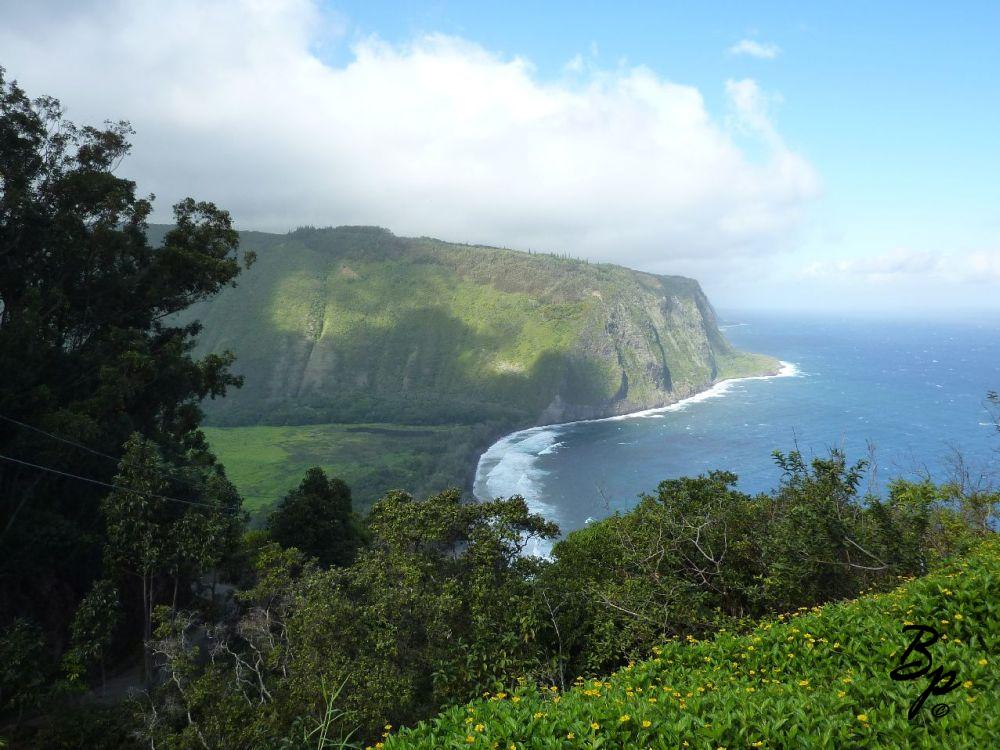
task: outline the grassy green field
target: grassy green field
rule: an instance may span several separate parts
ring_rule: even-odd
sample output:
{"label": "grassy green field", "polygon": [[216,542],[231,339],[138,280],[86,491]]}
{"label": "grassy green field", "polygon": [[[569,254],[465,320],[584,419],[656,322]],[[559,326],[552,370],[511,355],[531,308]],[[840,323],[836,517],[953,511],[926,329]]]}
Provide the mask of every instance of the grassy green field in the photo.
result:
{"label": "grassy green field", "polygon": [[[994,536],[969,555],[926,577],[908,581],[893,591],[779,616],[742,635],[723,632],[708,640],[671,641],[655,649],[649,660],[628,667],[609,677],[587,680],[564,692],[526,687],[449,709],[438,718],[385,738],[384,749],[439,748],[710,748],[978,748],[995,747],[1000,734],[1000,576],[1000,543]],[[941,695],[931,695],[913,720],[908,720],[908,707],[930,684],[929,676],[900,682],[889,677],[914,635],[902,629],[912,623],[934,626],[941,638],[928,647],[935,668],[957,671],[953,689]],[[916,651],[906,662],[927,663]]]}
{"label": "grassy green field", "polygon": [[302,426],[263,426],[224,428],[203,427],[212,448],[225,467],[230,478],[244,495],[246,507],[252,511],[266,507],[299,483],[308,467],[317,466],[342,479],[352,488],[355,509],[365,510],[388,489],[404,489],[420,496],[465,482],[474,466],[476,448],[488,439],[483,427],[463,425],[408,426],[389,424],[321,424]]}

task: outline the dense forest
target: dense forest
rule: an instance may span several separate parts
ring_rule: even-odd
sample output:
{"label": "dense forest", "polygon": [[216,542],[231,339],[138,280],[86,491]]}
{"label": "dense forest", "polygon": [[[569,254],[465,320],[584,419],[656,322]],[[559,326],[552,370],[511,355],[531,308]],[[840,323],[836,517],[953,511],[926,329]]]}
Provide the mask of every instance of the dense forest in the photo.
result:
{"label": "dense forest", "polygon": [[[256,258],[241,248],[229,214],[211,203],[187,199],[175,205],[172,227],[153,243],[147,229],[153,201],[115,171],[129,150],[127,122],[80,128],[65,119],[55,99],[34,99],[0,74],[0,420],[0,736],[10,748],[316,748],[386,746],[621,747],[648,744],[733,747],[758,741],[746,728],[780,710],[780,703],[741,713],[731,694],[691,718],[656,711],[649,693],[718,661],[704,679],[723,685],[735,681],[737,657],[805,633],[822,644],[896,635],[905,617],[979,621],[981,627],[955,630],[975,661],[961,664],[962,679],[973,672],[983,706],[998,698],[996,607],[988,601],[997,580],[995,533],[999,495],[960,483],[896,480],[883,498],[862,491],[866,465],[835,451],[819,458],[775,452],[782,480],[771,492],[748,496],[726,470],[661,482],[633,508],[565,535],[515,496],[475,504],[457,489],[421,496],[391,490],[359,514],[348,484],[318,468],[309,470],[266,515],[261,529],[249,530],[241,496],[204,439],[202,403],[243,385],[229,353],[194,354],[200,324],[183,312],[237,283]],[[890,729],[872,738],[837,734],[845,743],[894,746],[907,742],[906,705],[867,691],[854,719],[863,730],[880,711]],[[770,680],[804,689],[841,677],[804,658]],[[983,747],[997,723],[956,708],[950,735]],[[795,720],[768,729],[772,745],[795,745]],[[549,559],[521,554],[534,538],[557,540]],[[842,658],[881,674],[891,667],[849,650]],[[836,604],[832,629],[818,621],[821,605],[863,597],[857,604]],[[896,610],[867,606],[866,601],[898,602]],[[604,740],[597,730],[610,723],[617,733]],[[640,734],[658,720],[656,737]]]}

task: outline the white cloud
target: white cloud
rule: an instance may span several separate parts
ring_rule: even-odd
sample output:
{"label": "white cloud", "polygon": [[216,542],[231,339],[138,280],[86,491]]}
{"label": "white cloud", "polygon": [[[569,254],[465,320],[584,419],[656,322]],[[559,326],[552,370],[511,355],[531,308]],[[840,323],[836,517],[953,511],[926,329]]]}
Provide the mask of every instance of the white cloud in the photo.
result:
{"label": "white cloud", "polygon": [[[640,66],[598,70],[590,60],[571,77],[545,81],[527,59],[503,56],[467,40],[441,35],[422,36],[405,45],[391,45],[373,37],[355,40],[347,64],[331,66],[315,52],[343,31],[343,20],[325,14],[311,0],[121,1],[49,12],[29,3],[0,26],[0,43],[8,73],[35,95],[47,92],[62,99],[72,118],[85,123],[127,117],[136,129],[134,153],[121,171],[158,196],[158,218],[166,218],[169,204],[188,194],[228,207],[241,227],[282,231],[303,224],[377,223],[397,232],[563,252],[656,270],[695,273],[735,257],[758,257],[785,246],[820,186],[811,164],[784,144],[768,112],[769,97],[751,79],[726,83],[731,118],[710,114],[701,93]],[[744,136],[753,139],[752,155],[742,145]]]}
{"label": "white cloud", "polygon": [[729,48],[730,54],[737,55],[745,55],[760,59],[775,59],[780,53],[780,48],[774,44],[757,42],[751,39],[743,39],[738,42]]}
{"label": "white cloud", "polygon": [[580,73],[584,71],[585,63],[581,54],[577,54],[564,65],[564,71],[571,73]]}
{"label": "white cloud", "polygon": [[908,284],[915,281],[926,282],[941,282],[961,285],[1000,282],[1000,252],[933,252],[903,248],[898,248],[883,254],[865,257],[813,262],[803,268],[800,275],[805,278],[839,281],[853,280],[876,285]]}

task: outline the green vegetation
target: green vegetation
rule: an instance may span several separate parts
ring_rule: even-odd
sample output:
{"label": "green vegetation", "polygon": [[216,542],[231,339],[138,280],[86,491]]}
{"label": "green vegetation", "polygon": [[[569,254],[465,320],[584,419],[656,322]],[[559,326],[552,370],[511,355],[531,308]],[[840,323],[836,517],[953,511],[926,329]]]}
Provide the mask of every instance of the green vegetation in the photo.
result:
{"label": "green vegetation", "polygon": [[[451,709],[434,720],[387,737],[383,748],[463,748],[467,747],[560,748],[639,747],[668,748],[768,747],[967,748],[991,746],[1000,734],[1000,614],[995,595],[1000,585],[1000,544],[995,537],[983,542],[974,552],[921,579],[910,581],[891,592],[866,595],[855,601],[801,609],[766,620],[746,634],[720,633],[707,640],[673,638],[651,649],[646,660],[628,666],[607,678],[580,680],[566,692],[523,685]],[[934,625],[943,635],[930,649],[934,666],[957,670],[956,689],[942,696],[932,695],[913,723],[906,717],[910,705],[928,685],[930,678],[896,682],[889,677],[913,636],[901,629],[910,623]],[[942,719],[931,715],[931,706],[939,702],[951,709]]]}
{"label": "green vegetation", "polygon": [[[234,371],[246,375],[242,390],[205,406],[212,425],[205,435],[254,510],[269,506],[311,466],[320,466],[350,484],[359,508],[366,508],[390,489],[404,489],[420,496],[469,484],[477,455],[500,435],[532,424],[614,414],[667,404],[722,379],[777,371],[773,358],[735,352],[718,331],[712,309],[694,280],[640,273],[619,267],[501,249],[398,237],[374,227],[341,227],[334,229],[301,229],[286,235],[244,233],[242,242],[256,251],[256,264],[241,276],[240,284],[181,313],[179,320],[200,320],[204,326],[196,352],[235,352]],[[154,226],[149,233],[154,242],[166,228]]]}
{"label": "green vegetation", "polygon": [[646,274],[615,266],[433,240],[402,238],[375,227],[341,227],[334,229],[301,229],[286,235],[246,234],[242,242],[255,250],[257,261],[236,286],[185,311],[179,319],[203,322],[198,353],[233,351],[236,355],[235,371],[248,376],[241,391],[207,407],[211,422],[220,426],[377,422],[412,424],[499,424],[511,429],[538,423],[621,413],[666,404],[706,387],[720,377],[775,371],[774,359],[737,354],[718,331],[714,313],[695,280]]}
{"label": "green vegetation", "polygon": [[720,380],[756,376],[777,372],[774,359],[765,355],[735,351],[731,354],[720,359],[716,378]]}
{"label": "green vegetation", "polygon": [[[679,650],[718,633],[745,633],[773,614],[896,587],[902,579],[943,565],[992,535],[998,498],[925,483],[895,482],[887,499],[858,496],[864,464],[849,465],[838,453],[806,463],[794,453],[775,456],[786,475],[773,493],[751,497],[734,490],[735,476],[724,472],[665,482],[633,510],[573,532],[555,546],[551,560],[523,557],[520,552],[531,537],[551,538],[558,530],[528,511],[521,497],[467,505],[455,491],[417,500],[402,492],[388,493],[367,516],[368,538],[351,566],[324,568],[256,534],[247,540],[250,565],[234,611],[214,621],[198,610],[163,612],[152,648],[161,656],[168,679],[136,710],[147,741],[159,747],[187,747],[200,732],[210,747],[274,747],[295,731],[296,721],[318,722],[328,707],[320,698],[330,686],[343,686],[335,707],[340,718],[331,736],[377,742],[389,726],[414,726],[442,709],[498,693],[539,701],[526,725],[512,717],[484,745],[501,739],[566,742],[576,723],[561,735],[544,734],[542,698],[570,691],[575,681],[611,672],[674,639]],[[432,747],[443,738],[461,744],[487,733],[461,708],[399,737]],[[193,639],[207,625],[212,664],[199,665]],[[987,651],[993,623],[985,619]],[[712,680],[729,683],[729,673]]]}
{"label": "green vegetation", "polygon": [[[103,129],[76,126],[64,118],[58,102],[46,97],[32,100],[0,70],[0,362],[4,363],[0,398],[0,640],[10,638],[28,658],[12,659],[0,683],[0,710],[36,708],[68,645],[72,674],[84,680],[87,670],[99,668],[110,648],[106,633],[93,632],[113,624],[119,599],[131,635],[116,642],[117,654],[138,655],[151,606],[166,602],[179,605],[190,598],[191,587],[225,549],[211,528],[220,512],[240,527],[239,500],[199,433],[202,399],[219,397],[241,381],[229,371],[232,356],[222,353],[192,359],[191,350],[199,325],[176,323],[179,312],[231,284],[241,271],[238,240],[229,215],[212,204],[185,199],[173,207],[175,223],[154,249],[145,236],[152,203],[137,196],[136,184],[113,173],[130,150],[128,123],[108,123]],[[122,464],[128,440],[145,458]]]}
{"label": "green vegetation", "polygon": [[[128,125],[77,129],[50,99],[32,100],[0,76],[0,360],[17,363],[0,382],[0,745],[14,747],[299,750],[381,742],[394,746],[702,746],[778,744],[986,746],[997,733],[997,514],[1000,493],[966,487],[896,480],[885,498],[860,495],[865,463],[850,464],[839,451],[807,463],[797,452],[773,455],[784,476],[772,493],[746,496],[728,471],[663,482],[634,508],[567,535],[546,560],[522,555],[530,539],[556,539],[559,530],[515,497],[470,504],[454,488],[417,497],[386,486],[442,482],[473,446],[518,421],[645,405],[768,363],[730,350],[695,282],[551,258],[399,238],[374,229],[303,230],[277,241],[261,262],[300,268],[295,273],[248,277],[248,288],[277,284],[275,303],[244,309],[215,294],[239,274],[237,236],[225,211],[186,199],[175,207],[176,224],[151,246],[145,221],[152,207],[111,170],[128,151]],[[284,498],[261,530],[249,531],[240,495],[206,444],[200,403],[240,384],[226,351],[191,358],[199,326],[185,308],[215,309],[239,345],[282,343],[249,352],[252,394],[228,416],[256,422],[345,411],[341,423],[310,428],[246,426],[209,435],[230,449],[247,486]],[[949,716],[910,725],[900,713],[919,687],[888,682],[905,620],[933,622],[947,634],[935,653],[963,679]],[[138,695],[104,694],[107,671],[141,666]],[[365,516],[355,515],[350,486],[313,463],[357,479],[376,501]],[[369,410],[393,412],[422,426],[370,422]],[[397,467],[395,476],[350,473],[354,464]],[[98,695],[119,703],[98,709]],[[820,605],[862,596],[855,604]]]}
{"label": "green vegetation", "polygon": [[318,466],[346,482],[351,489],[356,507],[364,511],[389,490],[404,489],[418,495],[432,494],[469,479],[474,466],[477,448],[497,435],[486,425],[428,425],[362,424],[267,426],[225,428],[203,427],[206,438],[233,482],[244,496],[246,507],[254,511],[268,507],[299,482],[308,468]]}
{"label": "green vegetation", "polygon": [[282,546],[299,548],[306,556],[316,559],[321,566],[344,566],[353,562],[363,536],[353,509],[350,489],[340,478],[329,479],[321,468],[314,467],[309,470],[300,485],[285,496],[268,516],[266,529],[271,538]]}

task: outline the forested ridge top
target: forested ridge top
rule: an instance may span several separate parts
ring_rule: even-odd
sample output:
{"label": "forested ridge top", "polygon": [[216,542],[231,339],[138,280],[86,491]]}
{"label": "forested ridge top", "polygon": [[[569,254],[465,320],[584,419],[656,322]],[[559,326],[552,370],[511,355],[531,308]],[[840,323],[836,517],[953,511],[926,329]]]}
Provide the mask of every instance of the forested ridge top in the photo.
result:
{"label": "forested ridge top", "polygon": [[[382,228],[347,226],[327,229],[301,228],[286,234],[241,233],[241,245],[256,252],[258,262],[242,276],[239,285],[185,311],[184,316],[204,323],[198,353],[233,351],[237,357],[235,371],[246,376],[244,388],[208,410],[212,422],[227,425],[370,421],[418,423],[468,423],[489,421],[511,425],[526,425],[624,413],[668,404],[726,377],[775,371],[775,360],[736,353],[719,331],[715,313],[697,281],[546,254],[397,236]],[[152,226],[151,241],[166,228]]]}

